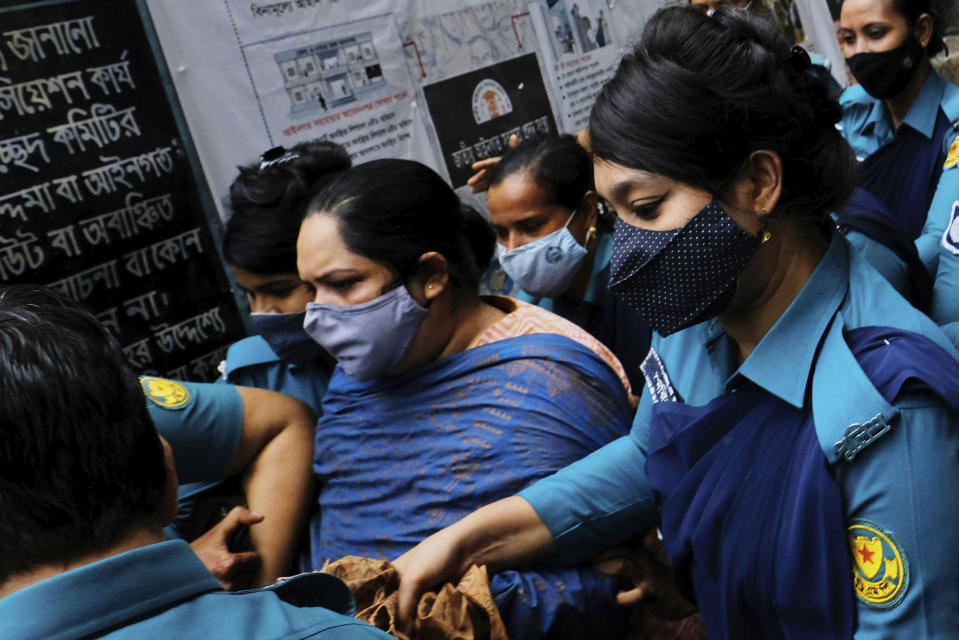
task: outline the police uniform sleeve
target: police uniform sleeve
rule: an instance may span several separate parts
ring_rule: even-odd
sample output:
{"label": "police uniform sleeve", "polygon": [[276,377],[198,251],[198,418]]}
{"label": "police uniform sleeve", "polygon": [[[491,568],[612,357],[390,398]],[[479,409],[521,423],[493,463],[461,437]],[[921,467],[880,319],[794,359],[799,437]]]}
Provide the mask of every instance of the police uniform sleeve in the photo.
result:
{"label": "police uniform sleeve", "polygon": [[[959,348],[959,183],[957,185],[956,201],[952,204],[948,221],[939,237],[940,241],[938,247],[939,259],[934,282],[932,300],[929,312],[930,317],[939,325],[954,344]],[[952,171],[959,177],[959,168]]]}
{"label": "police uniform sleeve", "polygon": [[143,376],[140,380],[147,402],[148,408],[159,433],[172,447],[179,483],[219,480],[223,478],[238,450],[243,431],[243,402],[238,390],[233,385],[196,383]]}
{"label": "police uniform sleeve", "polygon": [[645,475],[645,468],[651,400],[645,389],[630,434],[608,444],[580,460],[524,489],[518,494],[530,503],[553,536],[561,559],[570,563],[583,561],[653,525],[657,518],[654,500]]}
{"label": "police uniform sleeve", "polygon": [[946,161],[927,214],[926,221],[920,236],[915,241],[920,258],[931,275],[935,278],[943,235],[954,218],[954,210],[959,197],[959,135],[948,135],[943,143],[946,148]]}
{"label": "police uniform sleeve", "polygon": [[901,414],[891,430],[860,452],[854,460],[835,467],[847,510],[847,534],[851,555],[850,567],[858,605],[857,640],[880,638],[951,638],[955,632],[955,612],[959,611],[959,582],[956,578],[959,560],[955,552],[955,541],[959,539],[959,495],[954,488],[959,484],[959,431],[955,428],[957,416],[929,394],[910,394],[895,403]]}

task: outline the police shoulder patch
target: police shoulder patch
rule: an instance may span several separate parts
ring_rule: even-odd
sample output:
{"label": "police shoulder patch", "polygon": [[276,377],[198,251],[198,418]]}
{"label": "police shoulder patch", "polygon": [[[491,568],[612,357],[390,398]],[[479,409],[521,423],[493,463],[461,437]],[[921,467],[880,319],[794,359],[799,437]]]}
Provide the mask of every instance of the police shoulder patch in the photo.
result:
{"label": "police shoulder patch", "polygon": [[949,169],[959,165],[959,135],[957,135],[952,142],[948,150],[944,165],[944,169]]}
{"label": "police shoulder patch", "polygon": [[877,608],[888,608],[898,605],[902,600],[907,590],[909,581],[909,566],[900,546],[892,534],[865,520],[855,520],[849,525],[847,532],[852,558],[852,574],[853,584],[857,597],[868,605]]}
{"label": "police shoulder patch", "polygon": [[942,246],[954,254],[959,255],[959,200],[953,203],[951,214],[942,239]]}
{"label": "police shoulder patch", "polygon": [[158,377],[142,376],[140,380],[141,387],[147,399],[157,406],[166,409],[181,409],[188,405],[192,397],[189,389],[181,383],[173,380]]}

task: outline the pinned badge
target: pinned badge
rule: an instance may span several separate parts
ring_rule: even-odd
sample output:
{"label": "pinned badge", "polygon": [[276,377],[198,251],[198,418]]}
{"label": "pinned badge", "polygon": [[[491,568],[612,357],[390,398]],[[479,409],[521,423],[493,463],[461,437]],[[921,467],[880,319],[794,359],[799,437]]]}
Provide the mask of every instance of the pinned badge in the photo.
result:
{"label": "pinned badge", "polygon": [[942,247],[959,256],[959,201],[954,201],[952,211],[942,239]]}
{"label": "pinned badge", "polygon": [[959,165],[959,134],[950,145],[944,165],[944,169],[949,169],[958,165]]}
{"label": "pinned badge", "polygon": [[863,520],[853,522],[847,529],[849,545],[852,556],[852,574],[854,589],[859,599],[876,608],[888,608],[897,605],[903,598],[908,587],[908,565],[904,558],[899,546],[890,532],[882,530],[874,524]]}
{"label": "pinned badge", "polygon": [[146,398],[158,406],[165,409],[180,409],[187,405],[191,398],[190,391],[182,384],[176,381],[163,378],[145,376],[140,378],[140,384]]}

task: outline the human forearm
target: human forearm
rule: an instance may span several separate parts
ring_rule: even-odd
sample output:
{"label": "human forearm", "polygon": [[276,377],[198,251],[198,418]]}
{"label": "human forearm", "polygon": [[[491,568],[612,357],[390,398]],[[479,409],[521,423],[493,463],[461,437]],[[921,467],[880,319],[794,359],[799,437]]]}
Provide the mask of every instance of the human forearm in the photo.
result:
{"label": "human forearm", "polygon": [[262,564],[256,580],[257,586],[264,586],[290,571],[309,507],[313,487],[312,456],[313,428],[312,421],[292,423],[267,444],[244,475],[244,488],[250,509],[264,515],[264,523],[250,528],[250,535],[254,548],[260,553]]}
{"label": "human forearm", "polygon": [[480,508],[456,523],[432,535],[392,562],[401,576],[398,610],[401,621],[408,622],[422,593],[442,583],[458,580],[472,565],[486,565],[491,574],[506,568],[533,561],[551,553],[553,549],[553,538],[534,510],[524,499],[513,496]]}

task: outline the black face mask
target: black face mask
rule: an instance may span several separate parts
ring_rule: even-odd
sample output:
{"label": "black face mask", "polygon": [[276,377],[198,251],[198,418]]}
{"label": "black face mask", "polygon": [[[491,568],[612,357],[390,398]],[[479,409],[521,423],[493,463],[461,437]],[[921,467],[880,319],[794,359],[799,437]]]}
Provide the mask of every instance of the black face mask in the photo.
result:
{"label": "black face mask", "polygon": [[918,39],[910,33],[902,44],[890,51],[859,53],[847,59],[847,63],[856,79],[870,96],[879,99],[890,99],[900,94],[912,78],[925,51]]}

